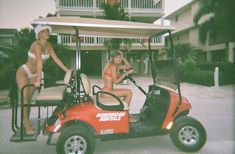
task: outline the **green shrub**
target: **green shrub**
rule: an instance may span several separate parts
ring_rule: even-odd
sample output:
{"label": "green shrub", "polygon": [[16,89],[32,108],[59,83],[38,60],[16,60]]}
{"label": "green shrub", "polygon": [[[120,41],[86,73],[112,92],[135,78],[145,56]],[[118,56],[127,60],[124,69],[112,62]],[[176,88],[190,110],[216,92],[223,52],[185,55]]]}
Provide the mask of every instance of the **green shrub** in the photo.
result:
{"label": "green shrub", "polygon": [[214,72],[216,66],[217,67],[219,68],[219,77],[220,85],[229,84],[234,84],[235,82],[235,64],[231,63],[219,62],[211,62],[209,63],[199,63],[198,62],[197,67],[203,70],[209,70]]}
{"label": "green shrub", "polygon": [[192,59],[186,59],[184,63],[180,64],[179,71],[180,69],[180,77],[181,81],[193,83],[198,84],[209,86],[212,86],[213,84],[214,79],[213,75],[214,75],[213,71],[209,70],[202,70],[197,67],[196,62]]}
{"label": "green shrub", "polygon": [[14,67],[13,63],[6,62],[8,63],[2,63],[4,64],[0,65],[0,90],[7,89],[8,89],[13,81],[14,76],[15,76],[13,72],[14,71]]}
{"label": "green shrub", "polygon": [[214,73],[215,67],[219,67],[219,79],[220,85],[228,84],[232,84],[235,83],[235,64],[229,63],[218,63],[213,62],[209,63],[197,63],[193,60],[192,59],[188,59],[183,63],[181,64],[179,68],[180,70],[180,75],[181,81],[183,81],[193,83],[200,84],[208,86],[212,86],[214,82]]}
{"label": "green shrub", "polygon": [[196,62],[192,59],[186,59],[184,63],[180,64],[180,72],[184,74],[182,75],[190,75],[191,73],[192,72],[196,70]]}
{"label": "green shrub", "polygon": [[213,71],[197,70],[193,71],[192,71],[189,76],[188,76],[186,80],[187,82],[199,84],[208,86],[212,86],[214,81],[214,76],[212,75],[214,75]]}

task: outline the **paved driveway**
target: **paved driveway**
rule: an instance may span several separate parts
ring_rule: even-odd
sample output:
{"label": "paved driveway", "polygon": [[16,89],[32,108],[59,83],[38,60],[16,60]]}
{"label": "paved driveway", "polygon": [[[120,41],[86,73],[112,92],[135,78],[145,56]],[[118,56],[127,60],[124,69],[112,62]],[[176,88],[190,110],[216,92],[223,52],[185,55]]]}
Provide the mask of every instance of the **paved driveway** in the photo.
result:
{"label": "paved driveway", "polygon": [[[234,86],[225,86],[217,88],[213,87],[207,87],[195,85],[193,84],[183,83],[181,84],[182,90],[182,94],[187,97],[192,104],[193,108],[189,114],[202,122],[206,129],[208,137],[206,145],[198,152],[195,154],[234,154],[235,141],[234,136],[234,105],[235,101],[234,92]],[[150,137],[102,142],[98,139],[96,142],[95,154],[152,154],[156,153],[161,154],[181,154],[182,152],[177,149],[172,143],[168,135],[164,136]],[[46,145],[46,136],[40,135],[36,142],[14,143],[9,142],[9,139],[12,134],[10,126],[11,120],[11,109],[0,109],[0,149],[0,154],[39,154],[46,153],[55,154],[55,146],[50,146]],[[138,113],[142,105],[143,105],[144,97],[138,89],[132,85],[122,85],[118,87],[126,87],[131,88],[134,93],[130,109],[130,113]],[[147,77],[137,77],[136,79],[144,89],[147,89],[147,85],[151,83],[151,78]],[[100,79],[93,79],[90,80],[92,84],[102,83]]]}

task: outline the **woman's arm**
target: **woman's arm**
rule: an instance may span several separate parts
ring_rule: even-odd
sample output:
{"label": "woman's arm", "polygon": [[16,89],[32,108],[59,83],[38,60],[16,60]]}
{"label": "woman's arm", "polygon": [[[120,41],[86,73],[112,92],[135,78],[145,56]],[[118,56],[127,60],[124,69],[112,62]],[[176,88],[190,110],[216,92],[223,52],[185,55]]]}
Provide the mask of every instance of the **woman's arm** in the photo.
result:
{"label": "woman's arm", "polygon": [[117,68],[114,66],[109,66],[111,67],[112,79],[113,83],[116,84],[120,83],[126,76],[127,75],[123,74],[120,76],[118,76],[117,72]]}
{"label": "woman's arm", "polygon": [[124,54],[120,51],[121,56],[122,60],[124,63],[124,65],[120,65],[119,68],[120,69],[125,70],[129,70],[133,68],[123,55]]}
{"label": "woman's arm", "polygon": [[52,46],[50,44],[49,47],[49,53],[52,58],[58,66],[66,72],[70,70],[62,63],[62,62],[57,56]]}

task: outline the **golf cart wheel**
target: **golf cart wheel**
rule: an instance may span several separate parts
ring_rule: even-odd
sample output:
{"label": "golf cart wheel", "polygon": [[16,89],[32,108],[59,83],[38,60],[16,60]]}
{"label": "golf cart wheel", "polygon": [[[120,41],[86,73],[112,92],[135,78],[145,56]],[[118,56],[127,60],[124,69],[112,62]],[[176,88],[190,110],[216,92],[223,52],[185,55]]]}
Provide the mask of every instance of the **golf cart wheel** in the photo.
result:
{"label": "golf cart wheel", "polygon": [[59,137],[56,145],[56,149],[58,154],[69,154],[73,153],[82,154],[92,154],[94,150],[95,144],[95,139],[92,133],[88,130],[81,126],[68,126],[68,128],[64,129]]}
{"label": "golf cart wheel", "polygon": [[176,120],[170,133],[171,141],[172,139],[173,144],[181,150],[185,152],[194,152],[199,150],[202,148],[206,141],[206,132],[204,128],[201,123],[197,120],[191,117],[185,117],[187,116],[183,117],[182,117]]}

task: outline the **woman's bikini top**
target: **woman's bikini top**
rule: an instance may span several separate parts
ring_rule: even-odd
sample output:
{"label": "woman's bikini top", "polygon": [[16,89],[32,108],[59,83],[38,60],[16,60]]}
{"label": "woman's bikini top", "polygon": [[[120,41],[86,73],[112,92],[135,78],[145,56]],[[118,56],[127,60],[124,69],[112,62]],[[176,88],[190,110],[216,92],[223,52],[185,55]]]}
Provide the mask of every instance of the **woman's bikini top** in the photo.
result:
{"label": "woman's bikini top", "polygon": [[111,78],[111,80],[113,76],[112,73],[105,71],[103,74],[104,77]]}
{"label": "woman's bikini top", "polygon": [[[48,53],[46,54],[41,54],[42,61],[43,60],[47,60],[50,56]],[[34,59],[36,59],[36,57],[34,53],[30,51],[28,51],[28,56]]]}

